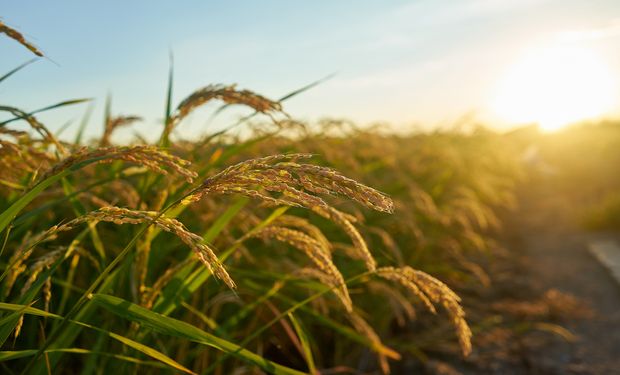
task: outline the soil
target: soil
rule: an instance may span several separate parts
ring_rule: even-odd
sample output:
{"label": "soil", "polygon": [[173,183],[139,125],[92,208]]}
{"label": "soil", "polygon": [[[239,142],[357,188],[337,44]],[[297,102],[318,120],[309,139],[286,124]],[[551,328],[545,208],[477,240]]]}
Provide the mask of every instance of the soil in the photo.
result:
{"label": "soil", "polygon": [[[607,271],[588,251],[587,244],[591,241],[602,239],[613,239],[620,243],[620,233],[593,233],[584,231],[577,221],[573,203],[566,195],[557,193],[552,184],[540,181],[523,187],[517,211],[504,215],[505,229],[500,241],[508,251],[511,262],[499,276],[499,284],[488,296],[490,304],[497,298],[512,301],[513,305],[504,310],[513,313],[513,328],[526,321],[550,323],[538,326],[546,329],[527,329],[521,334],[494,332],[484,332],[478,340],[479,349],[465,367],[458,366],[460,371],[466,373],[513,374],[620,374],[620,286]],[[538,314],[536,309],[542,307],[532,303],[523,305],[522,301],[535,300],[546,293],[542,300],[547,304]],[[556,327],[564,327],[575,337],[571,340],[562,337],[563,330]],[[521,314],[524,306],[530,308],[529,313]],[[505,325],[511,326],[508,319]]]}

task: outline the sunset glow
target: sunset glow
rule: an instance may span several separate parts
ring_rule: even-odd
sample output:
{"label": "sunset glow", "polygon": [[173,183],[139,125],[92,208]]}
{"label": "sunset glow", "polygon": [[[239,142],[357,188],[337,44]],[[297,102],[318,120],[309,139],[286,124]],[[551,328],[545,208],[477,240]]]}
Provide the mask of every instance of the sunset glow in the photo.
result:
{"label": "sunset glow", "polygon": [[584,48],[568,47],[550,47],[533,51],[510,68],[501,82],[492,103],[493,110],[506,121],[513,123],[538,123],[542,129],[549,131],[555,130],[565,125],[582,120],[600,117],[612,109],[615,98],[615,82],[613,74],[601,58],[592,51]]}

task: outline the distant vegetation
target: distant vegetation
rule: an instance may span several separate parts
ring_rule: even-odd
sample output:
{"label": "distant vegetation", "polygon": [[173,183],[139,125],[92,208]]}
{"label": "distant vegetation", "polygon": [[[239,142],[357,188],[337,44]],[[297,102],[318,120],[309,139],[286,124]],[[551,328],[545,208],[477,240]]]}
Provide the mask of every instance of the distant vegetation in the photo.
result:
{"label": "distant vegetation", "polygon": [[559,192],[566,194],[567,198],[571,203],[573,212],[580,218],[582,223],[591,229],[620,230],[620,176],[618,172],[620,164],[620,123],[613,121],[605,121],[599,123],[576,126],[562,130],[556,134],[541,137],[540,143],[541,157],[555,169],[554,183]]}

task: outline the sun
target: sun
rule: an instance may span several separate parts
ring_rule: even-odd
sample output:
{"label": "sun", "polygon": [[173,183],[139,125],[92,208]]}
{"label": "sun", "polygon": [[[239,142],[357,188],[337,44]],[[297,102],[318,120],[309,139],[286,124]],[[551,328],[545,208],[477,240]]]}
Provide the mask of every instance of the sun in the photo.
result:
{"label": "sun", "polygon": [[510,68],[506,75],[500,82],[492,102],[493,111],[506,121],[513,123],[538,123],[543,130],[550,131],[556,130],[565,125],[582,120],[600,117],[612,109],[615,99],[614,77],[601,58],[589,49],[574,47],[548,47],[534,51]]}

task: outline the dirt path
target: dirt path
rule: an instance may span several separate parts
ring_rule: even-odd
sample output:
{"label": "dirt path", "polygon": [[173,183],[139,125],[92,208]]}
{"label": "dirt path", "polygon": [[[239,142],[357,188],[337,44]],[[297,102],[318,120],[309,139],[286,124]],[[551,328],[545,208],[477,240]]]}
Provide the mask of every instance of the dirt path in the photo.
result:
{"label": "dirt path", "polygon": [[563,196],[558,194],[549,186],[540,186],[534,189],[529,188],[526,194],[522,194],[519,210],[506,221],[508,241],[505,245],[523,257],[524,265],[521,270],[534,291],[542,292],[553,288],[573,295],[593,309],[594,316],[590,318],[568,320],[561,324],[578,337],[577,341],[569,344],[555,339],[545,350],[528,353],[526,358],[530,373],[620,374],[620,287],[587,250],[587,243],[595,239],[613,239],[620,241],[619,234],[600,233],[596,234],[586,233],[571,219],[575,216],[570,214],[571,202]]}

